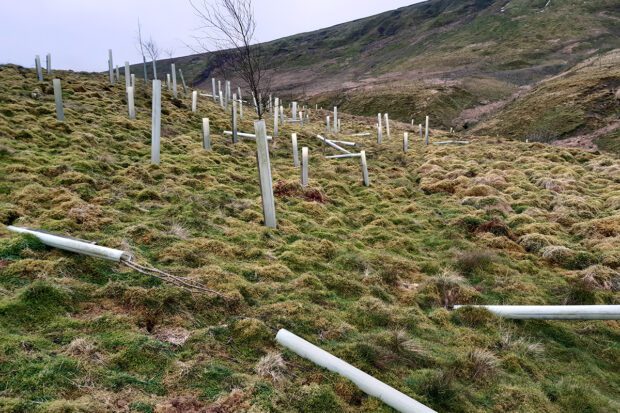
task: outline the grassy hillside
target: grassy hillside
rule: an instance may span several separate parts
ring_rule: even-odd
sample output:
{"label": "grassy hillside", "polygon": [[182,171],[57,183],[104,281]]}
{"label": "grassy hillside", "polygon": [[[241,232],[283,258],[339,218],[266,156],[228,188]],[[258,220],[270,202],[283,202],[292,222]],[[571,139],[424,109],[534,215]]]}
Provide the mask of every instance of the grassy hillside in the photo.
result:
{"label": "grassy hillside", "polygon": [[[521,84],[567,68],[600,50],[609,50],[620,47],[620,9],[616,1],[598,0],[584,3],[578,0],[554,0],[546,6],[548,0],[468,0],[464,1],[444,0],[432,0],[384,13],[312,32],[299,34],[265,44],[265,49],[273,68],[279,76],[275,78],[276,87],[295,88],[300,91],[302,85],[309,91],[336,85],[335,91],[341,89],[342,80],[355,82],[389,73],[401,73],[403,79],[416,78],[420,79],[436,76],[460,78],[468,74],[484,74]],[[203,55],[179,59],[193,67],[188,71],[194,79],[206,78],[218,67]],[[292,76],[292,71],[303,71],[304,76]]]}
{"label": "grassy hillside", "polygon": [[616,138],[620,122],[620,49],[598,58],[588,60],[569,71],[541,83],[525,94],[507,105],[488,121],[475,128],[478,132],[521,139],[552,141],[571,136],[578,135],[600,144],[602,148],[619,154]]}
{"label": "grassy hillside", "polygon": [[[599,0],[584,2],[580,0],[431,0],[317,31],[299,34],[264,44],[264,51],[271,69],[273,90],[281,97],[309,101],[325,107],[336,105],[351,113],[368,116],[389,111],[393,119],[409,122],[429,115],[443,128],[471,126],[470,114],[484,108],[485,115],[491,115],[522,86],[533,86],[543,79],[568,71],[586,59],[593,60],[611,50],[620,48],[620,7],[615,0]],[[194,55],[175,59],[191,83],[210,89],[210,77],[232,77],[220,70],[217,56]],[[552,119],[541,124],[503,123],[504,117],[496,119],[503,124],[501,134],[510,129],[514,135],[531,126],[535,129],[526,133],[544,133],[550,136],[563,137],[589,132],[601,122],[581,119],[565,122],[556,130]],[[548,116],[554,119],[563,119],[576,114],[578,118],[588,117],[589,108],[575,108]],[[606,134],[600,140],[602,149],[610,149],[617,145],[612,135]],[[599,87],[588,80],[577,88],[584,92]],[[170,59],[160,61],[160,73],[169,69]],[[524,100],[521,105],[526,106],[531,102]],[[608,72],[607,78],[618,75]]]}
{"label": "grassy hillside", "polygon": [[[312,113],[313,123],[302,128],[286,126],[271,151],[279,227],[275,231],[262,227],[254,144],[248,141],[234,145],[220,133],[227,125],[227,116],[211,101],[200,99],[198,114],[190,113],[188,96],[175,101],[165,92],[163,103],[162,166],[150,166],[150,98],[141,91],[137,97],[138,120],[127,120],[123,85],[109,86],[103,75],[56,73],[63,81],[66,123],[55,122],[51,80],[39,84],[33,71],[6,65],[0,68],[0,223],[43,229],[134,252],[136,259],[223,292],[227,298],[191,293],[110,263],[46,248],[32,238],[17,236],[0,226],[0,412],[41,412],[340,412],[391,411],[343,378],[327,372],[279,347],[273,339],[278,328],[288,329],[441,412],[617,412],[620,408],[620,325],[617,321],[598,322],[506,321],[481,311],[447,309],[454,303],[523,304],[620,303],[620,166],[615,158],[576,150],[480,136],[464,147],[423,146],[415,138],[407,155],[399,148],[404,125],[392,124],[392,137],[379,147],[369,138],[358,138],[369,157],[371,188],[362,187],[358,162],[326,160],[313,134],[323,130],[323,112]],[[295,131],[311,152],[309,188],[302,190],[298,184],[299,170],[292,167],[290,133]],[[210,117],[215,149],[207,153],[200,148],[200,118]],[[375,120],[342,115],[344,132],[367,131]],[[253,123],[247,116],[240,129],[250,132]],[[433,140],[446,137],[436,129]]]}

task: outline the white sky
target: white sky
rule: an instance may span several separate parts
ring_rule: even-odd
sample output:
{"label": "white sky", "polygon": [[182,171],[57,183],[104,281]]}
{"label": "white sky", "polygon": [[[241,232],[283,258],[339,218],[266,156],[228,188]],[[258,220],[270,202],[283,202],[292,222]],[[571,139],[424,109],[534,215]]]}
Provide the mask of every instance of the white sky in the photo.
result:
{"label": "white sky", "polygon": [[[107,50],[113,48],[114,61],[120,65],[127,60],[133,63],[141,60],[135,44],[138,17],[142,23],[143,37],[151,35],[161,48],[174,50],[176,56],[192,54],[185,44],[192,44],[191,37],[199,23],[187,0],[2,0],[0,28],[0,63],[14,63],[29,67],[34,66],[34,56],[39,54],[44,65],[46,53],[51,53],[53,68],[93,71],[104,71],[107,66]],[[302,32],[306,32],[409,5],[422,0],[253,0],[256,14],[258,41],[267,41]]]}

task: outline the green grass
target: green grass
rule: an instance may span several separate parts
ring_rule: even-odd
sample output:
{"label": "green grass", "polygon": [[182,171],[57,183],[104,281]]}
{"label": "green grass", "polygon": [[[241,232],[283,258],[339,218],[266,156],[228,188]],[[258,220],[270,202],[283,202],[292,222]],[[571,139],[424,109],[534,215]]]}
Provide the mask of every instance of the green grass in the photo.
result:
{"label": "green grass", "polygon": [[[274,343],[277,330],[285,327],[437,410],[451,412],[563,412],[575,405],[584,411],[616,411],[620,394],[620,331],[616,322],[510,322],[482,312],[451,312],[443,306],[458,303],[560,304],[564,302],[618,304],[620,297],[610,286],[620,265],[617,163],[611,156],[480,136],[464,147],[423,147],[410,129],[411,152],[402,155],[400,138],[409,126],[393,123],[392,137],[379,147],[369,138],[358,138],[367,152],[372,186],[363,188],[358,162],[325,160],[314,134],[323,132],[325,112],[312,113],[312,122],[302,128],[285,125],[271,152],[279,227],[263,228],[254,147],[250,141],[233,145],[221,133],[228,125],[228,116],[211,101],[200,99],[198,114],[191,114],[188,95],[175,104],[163,93],[162,165],[150,165],[150,98],[141,91],[137,94],[138,120],[126,120],[123,85],[109,86],[103,75],[57,72],[65,90],[66,124],[55,122],[49,81],[39,85],[32,71],[4,65],[0,69],[0,189],[1,218],[4,222],[97,241],[100,245],[131,250],[136,259],[225,293],[228,299],[190,293],[114,264],[47,248],[31,238],[0,230],[0,411],[108,411],[120,405],[136,412],[220,409],[227,411],[390,411],[383,403],[364,394],[353,384],[302,359]],[[293,131],[310,151],[310,187],[299,188],[299,170],[293,167],[289,137]],[[370,131],[375,119],[341,114],[346,132]],[[201,150],[201,117],[211,118],[214,151]],[[270,352],[283,356],[284,367],[264,366]],[[474,86],[494,94],[503,86],[481,81]],[[240,129],[252,131],[252,120],[246,117]],[[433,140],[447,138],[440,130],[433,130]],[[30,95],[35,88],[44,93],[38,100]],[[569,251],[544,248],[563,245]]]}

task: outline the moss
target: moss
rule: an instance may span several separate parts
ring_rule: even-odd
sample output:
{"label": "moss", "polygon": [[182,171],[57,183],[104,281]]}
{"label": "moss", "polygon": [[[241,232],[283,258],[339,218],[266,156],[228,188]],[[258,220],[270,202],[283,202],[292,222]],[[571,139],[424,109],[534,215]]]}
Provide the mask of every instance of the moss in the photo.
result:
{"label": "moss", "polygon": [[483,308],[471,307],[462,307],[452,313],[452,318],[456,323],[472,327],[478,327],[485,326],[494,322],[497,318],[491,313],[487,310]]}
{"label": "moss", "polygon": [[45,245],[34,236],[29,234],[24,234],[8,239],[0,239],[0,259],[13,260],[23,258],[23,254],[26,250],[35,251],[40,251],[46,249]]}
{"label": "moss", "polygon": [[250,344],[254,346],[259,346],[271,340],[271,333],[267,326],[260,320],[248,318],[236,321],[232,327],[232,332],[234,337],[238,342],[243,343]]}
{"label": "moss", "polygon": [[168,345],[156,341],[145,339],[138,339],[130,342],[119,352],[115,356],[111,361],[112,367],[119,370],[136,374],[140,376],[153,378],[155,376],[161,376],[167,368],[171,358],[172,353]]}
{"label": "moss", "polygon": [[312,413],[314,412],[318,413],[321,412],[338,411],[342,409],[342,406],[338,398],[330,387],[312,384],[300,388],[293,396],[293,404],[296,410],[300,412]]}

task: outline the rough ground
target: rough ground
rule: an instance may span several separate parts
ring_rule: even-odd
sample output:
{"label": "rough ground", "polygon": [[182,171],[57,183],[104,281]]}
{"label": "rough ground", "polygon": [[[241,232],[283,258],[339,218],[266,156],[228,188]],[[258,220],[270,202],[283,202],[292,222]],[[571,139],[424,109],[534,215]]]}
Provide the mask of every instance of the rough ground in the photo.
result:
{"label": "rough ground", "polygon": [[[109,87],[103,75],[62,73],[67,122],[56,123],[50,78],[40,84],[32,71],[6,65],[0,68],[0,221],[97,241],[101,245],[130,250],[142,261],[226,293],[227,299],[190,293],[110,263],[48,249],[31,238],[17,236],[0,227],[0,412],[337,412],[390,411],[381,402],[368,397],[347,380],[327,372],[279,347],[274,341],[276,330],[285,327],[441,412],[617,412],[620,408],[620,324],[616,322],[503,321],[483,311],[449,311],[454,303],[565,304],[620,303],[620,163],[611,156],[499,138],[475,137],[470,145],[457,147],[423,146],[411,130],[411,152],[402,154],[400,141],[405,125],[392,125],[392,136],[380,147],[370,138],[358,138],[368,154],[372,187],[362,187],[358,162],[325,160],[314,134],[323,130],[324,112],[312,113],[313,123],[303,128],[286,126],[271,149],[279,229],[263,228],[253,143],[232,144],[219,133],[227,126],[227,116],[210,101],[200,100],[198,114],[191,114],[189,96],[175,101],[164,95],[162,166],[149,165],[150,98],[141,92],[137,98],[138,120],[127,120],[123,84]],[[311,152],[309,189],[298,186],[299,171],[292,166],[290,135],[294,130]],[[207,153],[200,148],[200,117],[210,117],[215,149]],[[368,131],[374,120],[342,115],[345,132]],[[251,132],[252,124],[246,116],[241,129]],[[434,141],[449,138],[436,130]]]}

